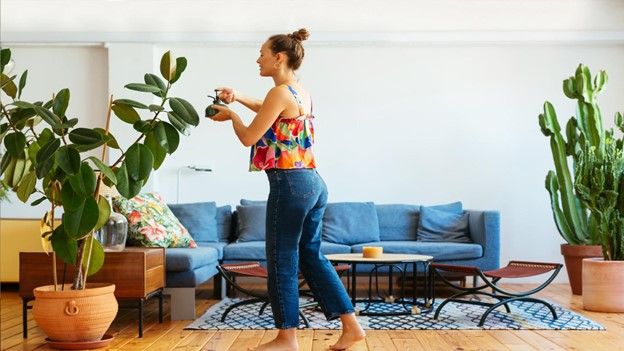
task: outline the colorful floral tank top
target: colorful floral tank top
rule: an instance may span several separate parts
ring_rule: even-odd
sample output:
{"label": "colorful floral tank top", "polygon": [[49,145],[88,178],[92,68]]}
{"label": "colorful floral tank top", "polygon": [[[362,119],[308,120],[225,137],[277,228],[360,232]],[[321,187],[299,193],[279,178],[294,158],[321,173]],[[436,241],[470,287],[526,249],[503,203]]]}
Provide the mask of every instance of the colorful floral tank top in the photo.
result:
{"label": "colorful floral tank top", "polygon": [[[250,164],[249,171],[258,171],[270,169],[283,169],[316,168],[314,156],[312,150],[312,146],[314,142],[314,130],[312,119],[314,118],[312,112],[307,115],[303,115],[293,118],[278,117],[273,124],[256,144],[251,147]],[[287,86],[300,106],[302,102],[297,93],[291,86]]]}

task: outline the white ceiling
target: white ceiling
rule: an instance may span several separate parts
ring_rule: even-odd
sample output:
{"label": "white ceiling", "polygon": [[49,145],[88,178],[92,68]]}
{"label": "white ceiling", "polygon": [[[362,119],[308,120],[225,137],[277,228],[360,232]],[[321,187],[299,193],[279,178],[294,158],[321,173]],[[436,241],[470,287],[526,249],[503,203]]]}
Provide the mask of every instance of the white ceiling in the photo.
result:
{"label": "white ceiling", "polygon": [[254,39],[256,35],[262,38],[268,33],[288,31],[304,26],[310,29],[313,35],[330,41],[336,36],[378,36],[382,33],[436,33],[459,35],[494,32],[553,33],[600,33],[604,37],[615,36],[621,40],[624,35],[624,0],[440,0],[436,1],[374,0],[266,0],[260,1],[246,0],[49,0],[0,0],[0,28],[3,41],[119,41],[218,40],[222,38]]}

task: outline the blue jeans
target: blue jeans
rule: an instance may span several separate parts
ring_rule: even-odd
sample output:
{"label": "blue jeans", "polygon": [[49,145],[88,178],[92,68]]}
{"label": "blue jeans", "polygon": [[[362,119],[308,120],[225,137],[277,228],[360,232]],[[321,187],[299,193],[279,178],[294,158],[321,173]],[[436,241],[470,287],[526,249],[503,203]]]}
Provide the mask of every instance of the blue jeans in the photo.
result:
{"label": "blue jeans", "polygon": [[336,319],[342,314],[354,312],[354,308],[342,283],[331,263],[320,252],[322,220],[327,203],[327,187],[315,169],[295,169],[291,170],[267,170],[270,187],[270,191],[267,204],[266,225],[266,250],[268,277],[268,291],[276,327],[280,329],[294,328],[299,325],[299,303],[298,272],[302,273],[315,298],[328,320]]}

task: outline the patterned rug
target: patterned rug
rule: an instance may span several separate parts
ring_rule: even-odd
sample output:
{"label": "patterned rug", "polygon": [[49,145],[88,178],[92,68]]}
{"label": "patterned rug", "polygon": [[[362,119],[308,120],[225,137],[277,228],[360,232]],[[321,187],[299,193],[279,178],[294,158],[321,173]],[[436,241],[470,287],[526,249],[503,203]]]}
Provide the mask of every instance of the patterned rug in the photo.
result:
{"label": "patterned rug", "polygon": [[[489,315],[483,327],[476,326],[485,308],[480,306],[465,304],[450,303],[445,306],[437,320],[433,319],[433,312],[416,315],[388,316],[357,316],[364,329],[391,330],[447,330],[470,329],[496,329],[515,330],[526,329],[575,330],[605,330],[603,326],[591,320],[562,307],[553,304],[559,318],[553,321],[549,310],[544,305],[525,302],[510,302],[511,313],[506,313],[503,307]],[[231,299],[226,298],[211,307],[199,318],[184,329],[214,330],[229,329],[241,330],[250,329],[274,329],[270,306],[266,308],[264,314],[258,315],[261,304],[246,305],[233,309],[228,315],[225,322],[219,321],[223,312],[228,306],[244,299],[237,298]],[[310,321],[311,329],[340,329],[340,320],[327,321],[322,312],[314,308],[310,308],[303,311]],[[391,311],[402,310],[402,306],[398,304],[373,303],[368,310],[372,312]],[[365,307],[365,303],[358,303],[356,308],[362,311]],[[443,300],[439,300],[435,303],[434,308]],[[302,323],[298,328],[306,328]],[[301,303],[308,302],[302,299]]]}

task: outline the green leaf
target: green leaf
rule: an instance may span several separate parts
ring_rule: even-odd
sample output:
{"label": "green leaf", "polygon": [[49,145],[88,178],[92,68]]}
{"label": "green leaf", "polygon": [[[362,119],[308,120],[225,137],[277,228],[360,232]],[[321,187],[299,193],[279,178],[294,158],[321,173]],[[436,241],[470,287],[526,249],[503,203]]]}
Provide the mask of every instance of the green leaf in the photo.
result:
{"label": "green leaf", "polygon": [[168,51],[162,56],[160,64],[160,70],[161,74],[166,80],[171,82],[171,80],[175,77],[176,73],[176,63],[172,59],[171,53],[172,52]]}
{"label": "green leaf", "polygon": [[80,169],[81,161],[79,152],[75,148],[68,146],[62,146],[56,153],[56,161],[60,168],[68,174],[73,175],[77,173]]}
{"label": "green leaf", "polygon": [[175,83],[180,77],[183,72],[186,68],[187,64],[187,59],[184,57],[180,57],[176,59],[176,71],[175,76],[173,80],[171,80],[171,83]]}
{"label": "green leaf", "polygon": [[33,206],[37,206],[38,205],[47,199],[47,197],[45,196],[42,197],[34,201],[29,205]]}
{"label": "green leaf", "polygon": [[3,72],[4,68],[5,65],[9,62],[11,57],[11,53],[10,49],[6,48],[0,50],[0,72]]}
{"label": "green leaf", "polygon": [[51,111],[42,107],[38,106],[33,106],[34,109],[37,114],[38,115],[47,123],[54,128],[56,128],[61,122],[60,118]]}
{"label": "green leaf", "polygon": [[28,109],[32,109],[35,105],[31,103],[24,101],[16,101],[11,104],[14,105],[20,108]]}
{"label": "green leaf", "polygon": [[141,109],[148,109],[148,106],[139,102],[133,100],[127,99],[118,99],[113,101],[113,104],[120,105],[126,105]]}
{"label": "green leaf", "polygon": [[159,88],[152,85],[145,84],[141,83],[131,83],[124,86],[124,87],[130,90],[138,91],[143,92],[149,92],[154,93],[162,91]]}
{"label": "green leaf", "polygon": [[157,112],[165,110],[163,109],[165,108],[159,105],[152,104],[148,106],[148,107],[151,112]]}
{"label": "green leaf", "polygon": [[154,133],[147,133],[145,139],[144,144],[149,148],[152,153],[154,157],[154,168],[155,170],[159,169],[163,162],[166,157],[167,151],[160,144],[157,139],[154,135]]}
{"label": "green leaf", "polygon": [[161,145],[167,150],[169,154],[171,154],[176,151],[179,145],[180,139],[179,135],[176,129],[170,124],[166,122],[160,122],[164,128],[164,132],[166,139],[166,146],[162,144],[162,140],[160,138]]}
{"label": "green leaf", "polygon": [[36,185],[37,179],[36,175],[34,171],[30,171],[20,182],[17,191],[17,195],[20,200],[25,203],[34,191]]}
{"label": "green leaf", "polygon": [[131,198],[129,188],[129,180],[128,173],[126,167],[125,162],[122,162],[122,166],[115,170],[116,179],[117,177],[117,182],[116,186],[117,190],[123,197],[128,199]]}
{"label": "green leaf", "polygon": [[44,178],[50,171],[53,168],[55,159],[54,160],[54,157],[39,161],[35,164],[35,168],[36,174],[38,179]]}
{"label": "green leaf", "polygon": [[9,96],[14,99],[16,98],[17,94],[17,87],[13,81],[9,77],[4,74],[0,74],[0,85],[2,86],[2,90]]}
{"label": "green leaf", "polygon": [[99,196],[99,198],[97,202],[99,211],[98,220],[93,230],[97,230],[104,226],[108,221],[111,213],[111,209],[108,200],[103,196]]}
{"label": "green leaf", "polygon": [[61,197],[63,204],[64,209],[67,211],[75,210],[84,204],[84,200],[87,195],[83,191],[77,192],[69,180],[67,180],[62,184],[61,193]]}
{"label": "green leaf", "polygon": [[91,156],[86,159],[91,160],[102,173],[105,177],[109,179],[113,184],[116,184],[117,182],[116,176],[110,167],[106,165],[99,159],[95,157]]}
{"label": "green leaf", "polygon": [[117,149],[121,149],[117,141],[114,136],[114,135],[109,132],[108,133],[102,128],[95,128],[92,130],[94,130],[99,133],[106,142],[105,142],[109,147]]}
{"label": "green leaf", "polygon": [[145,183],[143,180],[135,181],[131,179],[129,179],[129,194],[132,198],[133,197],[139,194],[142,188]]}
{"label": "green leaf", "polygon": [[4,144],[8,153],[12,156],[17,158],[23,155],[26,144],[26,138],[24,134],[20,132],[15,132],[6,135],[4,139]]}
{"label": "green leaf", "polygon": [[[86,272],[87,268],[87,260],[89,263],[89,268],[88,266],[87,276],[93,275],[99,271],[102,267],[104,263],[105,255],[104,249],[99,241],[94,239],[93,235],[89,235],[85,240],[85,246],[83,264],[83,268]],[[87,258],[89,254],[89,248],[91,248],[91,255],[89,261]]]}
{"label": "green leaf", "polygon": [[74,210],[68,210],[66,209],[62,217],[63,223],[65,230],[70,238],[79,239],[92,230],[98,221],[99,213],[98,203],[91,196],[84,198],[84,202],[81,206]]}
{"label": "green leaf", "polygon": [[133,124],[133,128],[136,130],[141,133],[147,133],[151,131],[152,129],[152,125],[151,121],[141,120],[139,120]]}
{"label": "green leaf", "polygon": [[173,112],[168,112],[167,114],[170,122],[179,132],[186,136],[190,135],[190,133],[188,129],[188,125],[177,115]]}
{"label": "green leaf", "polygon": [[94,172],[87,162],[83,162],[80,166],[80,172],[68,178],[74,191],[81,196],[92,196],[95,190],[96,186],[96,177]]}
{"label": "green leaf", "polygon": [[120,104],[122,105],[112,105],[112,109],[116,116],[120,118],[123,121],[127,123],[133,124],[140,119],[139,115],[134,108],[128,105]]}
{"label": "green leaf", "polygon": [[150,150],[145,145],[136,143],[130,146],[127,151],[125,156],[124,163],[127,169],[129,179],[135,181],[148,179],[153,166],[153,156]]}
{"label": "green leaf", "polygon": [[0,175],[3,174],[8,167],[12,160],[11,156],[9,153],[5,153],[2,157],[2,159],[0,162]]}
{"label": "green leaf", "polygon": [[28,72],[28,70],[25,70],[20,77],[18,89],[18,96],[17,94],[18,99],[21,98],[22,91],[26,84]]}
{"label": "green leaf", "polygon": [[69,264],[76,264],[76,256],[78,248],[77,245],[77,241],[70,238],[65,231],[64,224],[60,224],[54,231],[51,238],[51,243],[56,255],[63,261]]}
{"label": "green leaf", "polygon": [[169,99],[169,104],[175,114],[181,118],[185,122],[196,127],[199,123],[199,117],[197,113],[193,107],[186,101],[180,98],[173,98],[173,97]]}
{"label": "green leaf", "polygon": [[69,102],[70,97],[70,93],[69,89],[65,88],[61,90],[60,90],[58,94],[54,96],[53,103],[53,112],[58,116],[64,116],[66,112]]}
{"label": "green leaf", "polygon": [[148,73],[144,75],[144,80],[146,84],[154,86],[159,88],[159,92],[154,92],[153,94],[160,97],[165,97],[165,93],[167,89],[166,84],[157,76],[153,74]]}
{"label": "green leaf", "polygon": [[69,133],[69,138],[73,143],[81,145],[86,145],[98,143],[103,141],[103,136],[96,131],[92,129],[86,128],[76,128]]}

